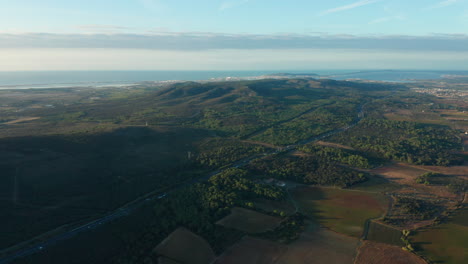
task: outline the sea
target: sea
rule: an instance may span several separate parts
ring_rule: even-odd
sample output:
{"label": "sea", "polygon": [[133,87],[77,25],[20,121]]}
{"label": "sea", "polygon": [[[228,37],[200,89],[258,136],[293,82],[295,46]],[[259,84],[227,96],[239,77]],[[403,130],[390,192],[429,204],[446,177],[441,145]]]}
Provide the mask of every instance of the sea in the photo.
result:
{"label": "sea", "polygon": [[425,79],[440,79],[447,75],[468,76],[468,71],[454,71],[392,70],[377,70],[373,71],[365,70],[360,71],[352,70],[313,70],[291,71],[286,70],[282,71],[51,71],[7,72],[0,72],[0,89],[21,89],[44,88],[96,87],[129,86],[144,82],[184,81],[220,80],[232,78],[250,78],[259,76],[272,75],[280,73],[299,74],[317,74],[317,78],[327,78],[339,80],[356,79],[381,81],[396,82],[404,82]]}

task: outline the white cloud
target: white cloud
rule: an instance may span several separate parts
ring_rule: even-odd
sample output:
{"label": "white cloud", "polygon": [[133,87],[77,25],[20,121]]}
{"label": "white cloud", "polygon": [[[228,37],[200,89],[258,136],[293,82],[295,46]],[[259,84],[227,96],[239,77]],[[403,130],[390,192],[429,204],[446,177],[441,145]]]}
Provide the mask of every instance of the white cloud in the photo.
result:
{"label": "white cloud", "polygon": [[457,3],[462,1],[460,0],[444,0],[426,8],[427,9],[434,9],[446,7]]}
{"label": "white cloud", "polygon": [[375,3],[381,1],[379,0],[363,0],[350,4],[334,8],[323,11],[320,15],[327,15],[333,13],[344,11],[364,6]]}
{"label": "white cloud", "polygon": [[270,49],[260,50],[254,49],[242,50],[238,49],[218,50],[192,51],[151,50],[133,49],[0,49],[0,71],[39,70],[268,70],[343,69],[386,69],[390,68],[397,69],[453,69],[468,70],[468,52],[432,51],[433,52],[421,51],[410,52],[402,51],[344,49],[335,50],[321,49]]}
{"label": "white cloud", "polygon": [[[72,49],[87,48],[118,49],[134,49],[188,51],[243,49],[308,49],[312,48],[319,49],[350,49],[377,50],[381,49],[416,51],[468,51],[468,34],[436,34],[421,36],[389,35],[363,35],[318,33],[312,34],[266,34],[262,35],[248,34],[230,34],[211,32],[178,32],[161,29],[154,29],[153,31],[142,34],[131,33],[70,34],[32,33],[15,34],[9,33],[0,33],[0,49],[19,48],[68,48]],[[403,19],[405,17],[391,16],[378,18],[370,23],[382,23],[391,19]]]}

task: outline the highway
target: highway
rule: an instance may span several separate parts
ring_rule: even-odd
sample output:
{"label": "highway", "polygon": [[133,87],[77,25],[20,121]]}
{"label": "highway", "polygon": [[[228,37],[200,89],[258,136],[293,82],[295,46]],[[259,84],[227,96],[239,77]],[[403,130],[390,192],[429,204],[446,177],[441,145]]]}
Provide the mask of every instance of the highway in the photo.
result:
{"label": "highway", "polygon": [[92,230],[121,217],[128,215],[140,207],[148,203],[170,196],[170,194],[184,187],[208,180],[212,176],[224,171],[229,168],[237,168],[242,167],[257,159],[277,154],[283,152],[290,152],[296,150],[298,146],[313,142],[347,130],[357,125],[361,121],[364,116],[364,105],[361,105],[356,119],[353,123],[344,127],[328,132],[324,133],[302,141],[296,144],[290,145],[270,152],[263,155],[258,154],[238,161],[223,169],[219,169],[212,172],[203,177],[194,179],[175,186],[172,190],[165,192],[156,191],[145,195],[111,212],[100,218],[72,229],[68,230],[45,241],[38,242],[0,259],[0,264],[7,264],[17,259],[41,252],[59,242],[72,238],[78,234]]}

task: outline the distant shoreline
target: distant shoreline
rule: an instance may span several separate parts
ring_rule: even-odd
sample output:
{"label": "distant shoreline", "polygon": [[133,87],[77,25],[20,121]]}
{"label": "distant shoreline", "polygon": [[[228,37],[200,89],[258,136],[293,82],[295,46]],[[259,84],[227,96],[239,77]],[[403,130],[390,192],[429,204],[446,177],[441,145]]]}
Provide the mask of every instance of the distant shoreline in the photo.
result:
{"label": "distant shoreline", "polygon": [[53,72],[0,72],[0,90],[54,89],[67,89],[80,88],[84,89],[101,88],[128,88],[143,85],[160,85],[178,83],[191,81],[198,82],[239,81],[243,80],[278,79],[303,78],[329,79],[340,80],[359,81],[392,82],[396,83],[407,82],[413,82],[419,80],[433,80],[447,78],[464,77],[468,77],[468,72],[464,71],[426,71],[410,70],[406,71],[402,70],[375,70],[359,71],[347,70],[327,71],[323,70],[321,71],[289,71],[279,72],[257,71],[107,71],[77,72],[73,71]]}

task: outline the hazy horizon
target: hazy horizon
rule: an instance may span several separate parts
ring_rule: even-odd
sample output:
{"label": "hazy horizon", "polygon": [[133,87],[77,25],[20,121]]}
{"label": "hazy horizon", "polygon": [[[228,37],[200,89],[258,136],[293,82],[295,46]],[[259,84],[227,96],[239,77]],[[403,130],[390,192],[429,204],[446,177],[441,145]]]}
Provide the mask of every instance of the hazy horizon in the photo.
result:
{"label": "hazy horizon", "polygon": [[468,0],[439,0],[406,2],[402,0],[391,1],[387,0],[313,1],[298,0],[286,3],[261,0],[232,0],[222,1],[208,0],[193,2],[187,0],[171,1],[162,0],[104,1],[97,2],[88,0],[77,2],[46,0],[40,2],[29,0],[4,3],[0,12],[0,71],[77,70],[297,70],[312,68],[327,69],[383,69],[468,70]]}

